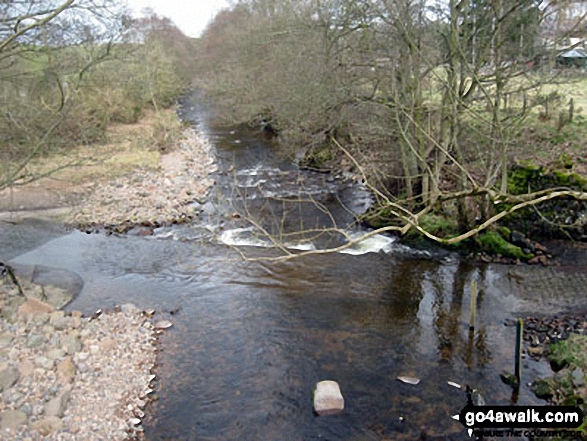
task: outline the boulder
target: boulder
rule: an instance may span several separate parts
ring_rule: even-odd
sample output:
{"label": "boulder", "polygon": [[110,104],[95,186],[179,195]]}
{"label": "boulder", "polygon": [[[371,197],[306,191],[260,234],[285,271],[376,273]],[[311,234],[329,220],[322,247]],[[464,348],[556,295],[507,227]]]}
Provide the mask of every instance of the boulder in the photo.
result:
{"label": "boulder", "polygon": [[341,413],[344,409],[344,399],[341,393],[339,385],[334,381],[325,380],[317,383],[314,395],[314,409],[318,415],[333,415]]}

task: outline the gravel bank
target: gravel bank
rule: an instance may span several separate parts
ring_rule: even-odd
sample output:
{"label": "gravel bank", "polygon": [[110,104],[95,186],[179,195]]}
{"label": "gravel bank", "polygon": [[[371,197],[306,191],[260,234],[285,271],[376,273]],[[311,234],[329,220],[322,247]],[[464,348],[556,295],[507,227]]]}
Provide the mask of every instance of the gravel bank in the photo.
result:
{"label": "gravel bank", "polygon": [[210,144],[193,128],[185,129],[183,140],[170,152],[161,157],[160,170],[137,170],[130,175],[111,182],[97,185],[89,196],[74,210],[67,223],[82,230],[103,229],[123,233],[136,226],[154,227],[185,222],[197,215],[196,210],[189,204],[194,201],[202,201],[206,197],[208,189],[214,184],[208,175],[216,170]]}
{"label": "gravel bank", "polygon": [[143,410],[148,403],[155,377],[153,370],[155,364],[157,328],[170,323],[153,323],[149,315],[130,304],[92,317],[83,317],[81,312],[66,313],[34,298],[25,299],[5,276],[0,281],[0,440],[36,440],[40,439],[59,440],[121,440],[139,437],[142,433],[141,420],[144,415]]}

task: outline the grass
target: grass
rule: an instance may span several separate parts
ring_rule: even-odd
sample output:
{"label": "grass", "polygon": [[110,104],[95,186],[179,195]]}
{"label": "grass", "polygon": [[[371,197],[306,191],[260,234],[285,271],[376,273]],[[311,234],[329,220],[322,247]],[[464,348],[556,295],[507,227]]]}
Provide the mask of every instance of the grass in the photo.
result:
{"label": "grass", "polygon": [[[111,180],[125,175],[137,169],[156,169],[159,165],[161,154],[172,143],[178,139],[181,133],[181,124],[178,120],[174,109],[164,109],[158,111],[148,110],[140,121],[134,124],[113,123],[107,128],[105,141],[101,143],[64,148],[44,154],[31,161],[27,166],[26,170],[29,175],[41,175],[60,167],[64,168],[34,183],[48,189],[61,189],[65,187],[89,185],[101,180]],[[74,166],[65,166],[72,163],[78,163]]]}

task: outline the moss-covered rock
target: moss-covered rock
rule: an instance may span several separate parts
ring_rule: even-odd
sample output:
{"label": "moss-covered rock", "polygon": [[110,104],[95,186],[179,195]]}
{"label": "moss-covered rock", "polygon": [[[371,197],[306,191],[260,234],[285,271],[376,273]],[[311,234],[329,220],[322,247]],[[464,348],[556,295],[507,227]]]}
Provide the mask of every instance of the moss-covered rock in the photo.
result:
{"label": "moss-covered rock", "polygon": [[554,387],[553,380],[549,379],[538,379],[533,385],[533,389],[534,393],[538,398],[547,400],[552,398],[554,395]]}
{"label": "moss-covered rock", "polygon": [[503,238],[499,233],[493,231],[489,231],[481,234],[477,237],[476,241],[483,250],[489,253],[517,259],[529,260],[533,255],[524,253],[521,248],[510,243]]}
{"label": "moss-covered rock", "polygon": [[[521,231],[527,235],[542,237],[583,240],[587,235],[587,229],[580,220],[587,212],[587,202],[569,198],[565,199],[561,198],[544,202],[535,207],[529,207],[510,214],[504,218],[503,223],[509,227]],[[517,195],[544,190],[551,188],[565,188],[577,191],[587,191],[587,178],[577,173],[572,171],[573,166],[568,158],[561,157],[560,161],[556,161],[550,169],[532,164],[518,164],[510,170],[508,182],[508,193]]]}
{"label": "moss-covered rock", "polygon": [[497,231],[504,240],[509,241],[511,240],[512,234],[512,233],[511,229],[505,226],[499,226],[498,228],[497,226]]}
{"label": "moss-covered rock", "polygon": [[583,368],[587,368],[587,336],[575,334],[572,334],[567,340],[551,345],[549,352],[548,358],[551,363],[556,366],[562,368],[567,366],[571,366]]}
{"label": "moss-covered rock", "polygon": [[[548,357],[552,364],[566,367],[549,378],[536,380],[533,385],[534,394],[539,398],[547,400],[556,405],[579,406],[586,417],[587,415],[587,390],[585,386],[585,372],[587,368],[587,336],[572,333],[567,340],[558,342],[550,346]],[[587,434],[587,424],[585,423],[578,429],[583,435]]]}

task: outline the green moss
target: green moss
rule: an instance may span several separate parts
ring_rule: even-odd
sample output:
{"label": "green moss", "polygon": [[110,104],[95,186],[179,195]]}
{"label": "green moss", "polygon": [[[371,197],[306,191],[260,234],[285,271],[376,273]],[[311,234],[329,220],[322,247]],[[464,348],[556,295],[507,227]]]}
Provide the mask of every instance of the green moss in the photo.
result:
{"label": "green moss", "polygon": [[458,233],[458,226],[455,220],[441,215],[435,214],[428,214],[420,218],[419,224],[421,228],[432,234],[436,236],[442,237],[446,237]]}
{"label": "green moss", "polygon": [[549,399],[553,397],[554,393],[554,383],[552,379],[539,379],[534,383],[533,387],[535,395],[539,398],[544,399]]}
{"label": "green moss", "polygon": [[[567,340],[558,342],[550,346],[548,358],[554,368],[565,367],[550,378],[538,380],[535,383],[534,391],[537,397],[547,399],[557,405],[578,405],[587,417],[587,390],[585,387],[585,373],[587,370],[587,336],[575,334],[571,334]],[[579,429],[585,433],[586,426],[584,423]]]}
{"label": "green moss", "polygon": [[571,172],[555,170],[552,174],[554,178],[555,184],[558,186],[573,187],[578,186],[584,189],[587,189],[587,178],[582,177],[577,173],[571,173]]}
{"label": "green moss", "polygon": [[527,164],[514,167],[509,173],[508,182],[508,193],[515,195],[527,193],[532,183],[540,178],[544,171],[542,167],[531,164]]}
{"label": "green moss", "polygon": [[582,368],[587,370],[587,336],[582,335],[572,334],[567,340],[551,345],[548,357],[549,361],[554,364],[561,367],[569,365]]}
{"label": "green moss", "polygon": [[511,229],[505,226],[499,226],[497,229],[497,231],[504,240],[509,241],[511,238]]}
{"label": "green moss", "polygon": [[329,145],[325,144],[311,150],[306,156],[304,160],[305,165],[310,167],[321,168],[325,167],[327,163],[335,159],[336,153],[334,149]]}
{"label": "green moss", "polygon": [[493,231],[489,231],[478,236],[476,240],[480,247],[485,251],[492,254],[496,254],[517,259],[522,259],[526,260],[531,258],[532,254],[525,254],[520,247],[514,245],[508,242],[499,234]]}

